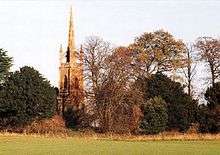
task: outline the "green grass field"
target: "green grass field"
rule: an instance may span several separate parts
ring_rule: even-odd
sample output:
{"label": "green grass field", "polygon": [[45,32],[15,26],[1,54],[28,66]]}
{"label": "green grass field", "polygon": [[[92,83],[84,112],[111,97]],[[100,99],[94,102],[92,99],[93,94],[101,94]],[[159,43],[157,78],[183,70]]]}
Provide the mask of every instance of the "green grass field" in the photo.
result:
{"label": "green grass field", "polygon": [[0,138],[0,155],[17,155],[15,154],[24,155],[41,155],[43,154],[48,155],[52,154],[57,155],[73,154],[80,155],[113,155],[118,155],[122,154],[127,155],[135,155],[142,154],[157,155],[161,154],[174,155],[220,155],[220,140],[204,141],[125,141],[103,140],[98,140],[90,138],[89,139],[83,138],[76,138],[72,137],[66,138],[48,138],[44,137],[24,136],[6,136],[2,135]]}

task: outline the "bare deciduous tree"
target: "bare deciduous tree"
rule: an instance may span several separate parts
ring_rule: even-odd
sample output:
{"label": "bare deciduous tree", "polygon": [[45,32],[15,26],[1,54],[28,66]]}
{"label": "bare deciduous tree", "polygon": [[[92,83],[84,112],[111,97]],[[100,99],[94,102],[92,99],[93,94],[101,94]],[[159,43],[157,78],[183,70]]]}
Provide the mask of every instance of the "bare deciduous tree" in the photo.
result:
{"label": "bare deciduous tree", "polygon": [[84,56],[84,60],[85,66],[84,70],[86,86],[86,90],[87,98],[89,98],[90,101],[93,100],[93,102],[96,102],[97,94],[97,92],[100,88],[106,68],[105,65],[105,61],[107,57],[107,56],[111,54],[113,49],[109,43],[100,38],[95,36],[91,36],[86,39],[86,41],[83,46]]}
{"label": "bare deciduous tree", "polygon": [[184,57],[185,62],[185,66],[183,66],[181,70],[184,76],[185,82],[185,84],[187,88],[188,95],[191,96],[193,95],[193,84],[192,84],[196,74],[196,66],[197,66],[195,61],[195,57],[194,53],[193,46],[191,43],[186,49],[185,58]]}

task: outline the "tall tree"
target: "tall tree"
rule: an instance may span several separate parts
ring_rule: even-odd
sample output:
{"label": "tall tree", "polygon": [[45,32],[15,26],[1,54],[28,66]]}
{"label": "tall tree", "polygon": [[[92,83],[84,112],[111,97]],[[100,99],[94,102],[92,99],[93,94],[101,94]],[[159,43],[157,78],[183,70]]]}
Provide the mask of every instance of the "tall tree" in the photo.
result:
{"label": "tall tree", "polygon": [[83,45],[85,69],[84,68],[86,86],[87,90],[86,91],[87,97],[90,101],[91,102],[96,102],[97,98],[97,93],[100,88],[101,83],[102,83],[106,68],[105,62],[107,57],[112,53],[113,49],[109,43],[103,40],[103,39],[96,36],[92,36],[88,37]]}
{"label": "tall tree", "polygon": [[153,32],[147,33],[145,33],[135,39],[134,43],[129,46],[129,48],[133,50],[133,64],[136,69],[138,75],[144,75],[148,77],[150,75],[157,72],[162,72],[174,70],[174,69],[179,68],[183,65],[184,61],[182,61],[183,59],[183,55],[185,51],[185,47],[184,43],[180,40],[176,40],[171,34],[162,30],[161,30]]}
{"label": "tall tree", "polygon": [[209,37],[201,37],[199,38],[198,38],[195,45],[200,52],[199,55],[201,61],[205,61],[211,74],[211,81],[213,87],[214,85],[214,84],[218,79],[219,81],[220,75],[220,40]]}
{"label": "tall tree", "polygon": [[137,88],[131,87],[134,81],[132,77],[133,77],[131,63],[132,59],[131,58],[129,49],[124,47],[120,47],[115,49],[111,55],[107,57],[106,62],[106,67],[104,79],[101,85],[101,88],[98,94],[98,111],[102,112],[100,116],[100,123],[104,131],[119,132],[136,132],[139,124],[141,113],[139,106],[143,103],[143,99],[142,94]]}
{"label": "tall tree", "polygon": [[12,66],[12,58],[7,55],[7,51],[6,51],[2,49],[0,49],[0,84],[2,81],[6,76],[7,75],[8,75],[10,67]]}

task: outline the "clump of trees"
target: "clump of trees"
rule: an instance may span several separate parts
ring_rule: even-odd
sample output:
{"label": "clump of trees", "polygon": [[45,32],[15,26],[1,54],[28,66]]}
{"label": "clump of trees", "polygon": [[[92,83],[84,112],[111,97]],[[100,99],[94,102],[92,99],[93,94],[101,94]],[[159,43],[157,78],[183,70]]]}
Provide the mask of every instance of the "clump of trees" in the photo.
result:
{"label": "clump of trees", "polygon": [[[103,132],[140,132],[149,134],[153,134],[169,130],[177,130],[185,133],[193,123],[199,123],[202,127],[201,115],[201,105],[198,104],[198,100],[194,98],[193,84],[196,72],[196,61],[206,61],[211,71],[211,77],[213,74],[210,65],[214,65],[214,79],[212,83],[215,84],[218,79],[219,68],[218,67],[219,59],[218,55],[219,47],[219,40],[212,39],[211,43],[203,42],[203,39],[199,38],[194,45],[186,46],[181,40],[177,40],[169,33],[162,30],[153,32],[145,33],[133,41],[135,42],[126,47],[121,47],[113,48],[111,44],[98,37],[92,37],[88,38],[83,46],[85,55],[85,79],[87,82],[86,92],[87,96],[87,105],[92,117],[93,126],[97,127]],[[186,81],[182,84],[171,79],[176,72]],[[207,106],[214,104],[206,98],[208,102]],[[205,54],[208,50],[213,54],[209,55]],[[207,90],[206,96],[211,93]],[[218,110],[214,112],[218,115]],[[187,86],[187,92],[184,91]],[[216,91],[213,94],[217,95]]]}
{"label": "clump of trees", "polygon": [[[164,75],[160,74],[156,74],[157,72],[164,73],[168,73],[183,67],[186,63],[184,59],[184,55],[186,52],[186,48],[184,44],[181,40],[177,40],[170,34],[162,30],[150,33],[145,33],[136,39],[135,42],[127,47],[112,48],[110,44],[97,37],[89,37],[84,45],[85,61],[85,78],[87,82],[87,100],[88,104],[92,110],[93,117],[93,121],[98,128],[103,132],[136,132],[140,130],[146,133],[156,133],[166,130],[164,129],[176,128],[181,131],[186,131],[189,127],[191,123],[195,120],[193,108],[196,108],[196,102],[191,97],[184,93],[183,88],[180,83],[176,83]],[[162,109],[158,110],[151,102],[160,104]],[[156,117],[163,113],[165,120],[158,120],[161,119]],[[151,109],[154,108],[155,112],[151,111],[148,116],[146,111]],[[146,122],[153,125],[147,129]],[[145,120],[149,117],[153,117],[152,120]],[[159,99],[155,97],[160,95]],[[172,86],[172,90],[168,88]],[[174,97],[178,96],[178,100]],[[166,105],[163,105],[165,101]],[[183,96],[182,98],[178,95]]]}
{"label": "clump of trees", "polygon": [[[84,54],[85,100],[84,105],[82,109],[67,110],[63,115],[67,127],[77,129],[91,128],[101,132],[156,134],[166,131],[175,131],[186,132],[192,124],[198,124],[198,131],[203,132],[218,133],[220,129],[220,40],[208,37],[202,37],[197,39],[195,44],[187,46],[183,41],[175,39],[170,33],[159,29],[158,31],[145,33],[135,39],[134,42],[126,47],[116,47],[100,38],[95,36],[87,38],[82,47]],[[56,102],[57,92],[39,72],[30,67],[23,67],[18,71],[10,74],[9,69],[12,63],[12,59],[8,57],[6,52],[0,48],[0,129],[22,127],[33,121],[45,118],[49,118],[56,113]],[[207,102],[204,104],[199,104],[199,100],[195,97],[193,86],[198,62],[206,63],[208,74],[211,80],[211,85],[207,89],[204,96]],[[177,74],[182,78],[173,78]],[[178,81],[181,79],[185,81]]]}
{"label": "clump of trees", "polygon": [[199,105],[198,119],[199,127],[199,131],[202,132],[207,132],[216,133],[220,132],[220,81],[219,83],[220,77],[220,40],[218,39],[213,38],[209,37],[201,37],[197,39],[195,46],[198,50],[199,52],[198,56],[200,60],[206,64],[207,71],[208,75],[208,81],[210,81],[211,85],[212,86],[208,87],[204,95],[207,102],[206,104]]}
{"label": "clump of trees", "polygon": [[190,96],[185,93],[183,88],[180,83],[173,81],[166,76],[160,73],[151,76],[151,78],[142,77],[137,80],[136,85],[144,92],[144,96],[145,100],[148,100],[157,96],[161,96],[162,99],[166,102],[168,114],[168,118],[167,129],[176,129],[180,131],[186,131],[189,127],[195,120],[196,118],[197,102],[193,100]]}

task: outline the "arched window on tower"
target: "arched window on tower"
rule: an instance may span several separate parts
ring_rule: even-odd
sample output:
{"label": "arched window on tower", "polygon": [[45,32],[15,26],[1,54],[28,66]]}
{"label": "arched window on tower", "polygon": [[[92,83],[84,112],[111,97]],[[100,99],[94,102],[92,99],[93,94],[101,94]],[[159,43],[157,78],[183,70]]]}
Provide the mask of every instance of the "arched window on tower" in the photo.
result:
{"label": "arched window on tower", "polygon": [[67,90],[68,86],[68,80],[66,74],[64,77],[64,90]]}
{"label": "arched window on tower", "polygon": [[76,76],[75,78],[75,88],[78,89],[79,87],[79,80]]}
{"label": "arched window on tower", "polygon": [[70,51],[69,46],[66,53],[66,62],[70,62]]}

